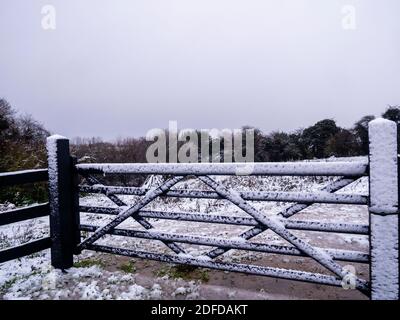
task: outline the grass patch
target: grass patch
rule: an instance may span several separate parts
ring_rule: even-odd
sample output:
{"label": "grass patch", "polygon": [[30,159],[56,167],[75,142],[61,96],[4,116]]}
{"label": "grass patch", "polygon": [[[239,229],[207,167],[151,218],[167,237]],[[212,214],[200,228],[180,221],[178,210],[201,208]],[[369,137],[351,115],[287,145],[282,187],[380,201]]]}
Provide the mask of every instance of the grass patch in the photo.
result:
{"label": "grass patch", "polygon": [[105,263],[100,259],[93,259],[87,258],[89,259],[84,259],[76,262],[72,265],[76,268],[83,268],[90,267],[94,266],[105,267]]}
{"label": "grass patch", "polygon": [[0,294],[2,295],[6,293],[16,282],[20,280],[24,280],[28,279],[33,276],[41,274],[45,274],[49,272],[43,273],[37,269],[38,270],[32,269],[34,270],[30,273],[25,275],[14,276],[16,277],[10,279],[3,283],[0,287]]}
{"label": "grass patch", "polygon": [[119,266],[119,269],[126,273],[135,273],[136,271],[135,262],[133,261],[129,261],[124,263]]}
{"label": "grass patch", "polygon": [[9,289],[17,282],[18,278],[19,277],[16,277],[6,281],[0,288],[0,293],[3,294],[7,292],[8,290]]}
{"label": "grass patch", "polygon": [[156,276],[162,277],[164,276],[168,276],[173,279],[178,279],[180,278],[186,280],[200,280],[203,282],[209,282],[209,275],[208,270],[193,266],[187,265],[177,265],[175,266],[171,266],[163,267],[156,272]]}

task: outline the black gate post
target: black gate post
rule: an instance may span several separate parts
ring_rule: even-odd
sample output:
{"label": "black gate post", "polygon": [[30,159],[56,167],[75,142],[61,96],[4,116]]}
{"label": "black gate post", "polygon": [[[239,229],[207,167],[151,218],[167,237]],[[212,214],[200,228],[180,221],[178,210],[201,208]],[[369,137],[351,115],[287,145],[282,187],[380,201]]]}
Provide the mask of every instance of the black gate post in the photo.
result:
{"label": "black gate post", "polygon": [[63,136],[54,135],[47,139],[49,182],[50,223],[50,234],[52,242],[51,251],[51,263],[54,268],[61,269],[66,269],[72,267],[73,263],[73,255],[76,251],[77,241],[79,241],[79,211],[77,211],[75,180],[74,160],[70,155],[69,140]]}

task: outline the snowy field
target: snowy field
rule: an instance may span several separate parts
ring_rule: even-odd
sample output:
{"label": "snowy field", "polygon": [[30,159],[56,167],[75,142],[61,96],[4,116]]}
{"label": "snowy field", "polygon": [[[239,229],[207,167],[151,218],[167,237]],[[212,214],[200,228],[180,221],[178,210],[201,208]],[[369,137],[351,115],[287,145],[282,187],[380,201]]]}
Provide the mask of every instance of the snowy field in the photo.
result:
{"label": "snowy field", "polygon": [[[234,299],[365,299],[363,295],[354,290],[347,290],[320,285],[196,268],[179,267],[158,262],[127,258],[87,251],[75,258],[75,265],[65,273],[51,268],[49,250],[27,257],[0,264],[0,299]],[[227,186],[236,190],[251,191],[317,191],[338,178],[312,177],[217,177]],[[150,210],[178,211],[190,213],[197,212],[212,215],[231,215],[249,217],[246,213],[224,200],[168,198],[159,198],[144,208]],[[331,274],[309,258],[261,253],[236,250],[231,250],[218,258],[221,261],[247,263]],[[294,219],[324,222],[368,224],[368,211],[366,206],[356,205],[341,205],[315,204],[293,216]],[[228,239],[237,239],[239,234],[252,227],[231,226],[204,223],[149,219],[157,231],[207,237],[213,236]],[[317,247],[354,250],[368,252],[368,236],[304,231],[292,231],[298,236]],[[0,227],[0,250],[5,248],[43,237],[48,234],[48,217]],[[107,236],[96,243],[119,247],[171,254],[171,250],[159,241],[111,236]],[[275,215],[290,203],[274,202],[252,202],[264,215]],[[80,198],[80,205],[90,206],[116,207],[107,197],[100,195],[91,195]],[[81,213],[81,224],[103,225],[112,220],[113,216],[87,213]],[[338,192],[367,195],[368,191],[367,178],[361,178]],[[260,243],[283,245],[289,244],[271,231],[267,231],[250,240]],[[196,257],[205,254],[211,247],[181,244],[189,255]],[[197,180],[191,179],[179,183],[174,188],[210,190]],[[359,277],[368,280],[368,266],[353,264]],[[138,230],[144,229],[132,219],[127,219],[120,227]],[[132,204],[140,198],[133,196],[120,196],[127,204]],[[0,207],[2,211],[12,208],[12,204],[5,204]]]}

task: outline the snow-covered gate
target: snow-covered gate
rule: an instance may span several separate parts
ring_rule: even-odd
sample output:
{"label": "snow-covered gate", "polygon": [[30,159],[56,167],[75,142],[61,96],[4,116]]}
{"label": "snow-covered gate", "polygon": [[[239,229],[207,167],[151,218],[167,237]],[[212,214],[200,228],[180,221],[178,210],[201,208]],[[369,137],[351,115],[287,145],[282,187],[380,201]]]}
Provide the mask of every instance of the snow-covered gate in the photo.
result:
{"label": "snow-covered gate", "polygon": [[[53,267],[65,269],[73,265],[73,255],[85,250],[90,250],[146,259],[287,279],[337,286],[341,286],[345,283],[353,283],[357,289],[374,299],[399,299],[398,229],[398,200],[399,196],[398,177],[397,128],[396,123],[378,118],[370,123],[370,150],[369,161],[265,163],[139,164],[79,164],[70,156],[68,139],[58,136],[48,138],[51,242],[51,258]],[[252,176],[334,176],[339,178],[319,192],[254,192],[231,190],[216,180],[213,176],[238,174]],[[232,249],[287,255],[310,257],[327,269],[330,274],[324,274],[239,263],[220,262],[217,258]],[[171,197],[225,199],[246,212],[248,217],[225,216],[190,213],[145,210],[144,207],[158,197]],[[315,203],[326,203],[356,205],[368,205],[370,216],[368,225],[340,223],[328,223],[288,219]],[[160,232],[155,231],[148,218],[175,220],[178,224],[184,221],[249,226],[247,231],[232,239]],[[291,231],[299,230],[370,235],[370,253],[354,251],[315,247]],[[155,188],[106,186],[99,181],[98,174],[157,174],[171,177]],[[171,250],[171,254],[166,254],[98,244],[95,242],[107,234],[161,241]],[[104,194],[119,208],[79,206],[79,192]],[[369,196],[335,193],[364,175],[369,177]],[[279,201],[292,203],[276,216],[266,215],[253,205],[251,201]],[[79,220],[80,212],[87,212],[114,215],[113,220],[105,225],[82,225]],[[269,229],[292,245],[290,246],[250,242],[252,238]],[[370,264],[370,279],[357,278],[338,261]],[[209,190],[184,190],[171,188],[188,176],[195,177],[208,186]],[[213,247],[208,253],[198,258],[186,254],[182,243]],[[124,229],[117,226],[127,219],[135,219],[145,230]],[[134,205],[128,206],[118,195],[134,195],[142,197]],[[79,175],[83,177],[84,184],[78,185]],[[90,235],[83,239],[82,231]]]}

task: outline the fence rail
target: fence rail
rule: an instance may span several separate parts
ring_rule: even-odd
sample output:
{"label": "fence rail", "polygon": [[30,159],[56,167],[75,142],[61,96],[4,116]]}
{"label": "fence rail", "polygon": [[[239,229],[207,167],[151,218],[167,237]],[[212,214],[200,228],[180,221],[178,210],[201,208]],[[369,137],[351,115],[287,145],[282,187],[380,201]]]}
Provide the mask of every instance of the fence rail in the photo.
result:
{"label": "fence rail", "polygon": [[48,169],[37,169],[35,170],[25,170],[21,171],[11,172],[0,173],[0,187],[12,186],[15,185],[31,183],[44,182],[48,180]]}
{"label": "fence rail", "polygon": [[27,220],[32,219],[43,217],[49,215],[49,203],[42,203],[44,204],[33,205],[26,207],[16,209],[0,213],[0,226],[10,224]]}
{"label": "fence rail", "polygon": [[78,172],[94,174],[102,173],[115,174],[152,174],[175,175],[192,175],[196,176],[209,175],[227,175],[264,176],[341,176],[356,177],[368,175],[368,162],[364,161],[356,162],[319,162],[321,163],[309,162],[268,163],[185,163],[175,164],[165,163],[151,164],[147,163],[121,164],[81,164],[77,165]]}
{"label": "fence rail", "polygon": [[[258,201],[287,202],[310,203],[350,204],[355,204],[364,205],[368,204],[368,197],[362,195],[348,194],[334,194],[327,192],[316,192],[312,193],[300,192],[279,192],[247,191],[239,191],[240,196],[245,200]],[[79,192],[121,195],[144,195],[151,190],[145,188],[129,187],[112,187],[101,185],[91,186],[83,185],[79,187]],[[170,190],[163,194],[163,196],[169,197],[186,198],[221,199],[225,198],[214,191],[194,190],[176,189],[178,190]]]}
{"label": "fence rail", "polygon": [[[188,236],[162,232],[130,230],[115,228],[107,233],[107,234],[144,239],[166,241],[208,246],[214,247],[220,247],[230,249],[246,250],[251,251],[270,253],[299,256],[307,256],[300,251],[293,247],[285,246],[263,244],[254,242],[250,243],[237,240],[228,240],[221,238],[214,237],[212,238],[197,236]],[[362,252],[334,249],[327,249],[317,248],[320,250],[324,250],[336,260],[359,262],[369,262],[369,255]],[[93,225],[81,225],[80,229],[84,231],[94,232],[100,227]]]}
{"label": "fence rail", "polygon": [[[223,215],[205,214],[189,212],[173,212],[144,210],[140,210],[137,215],[138,217],[147,218],[197,222],[231,225],[252,226],[258,226],[258,223],[255,219],[251,218],[236,216],[233,214]],[[318,231],[322,232],[343,233],[365,235],[369,235],[369,226],[365,225],[340,223],[323,223],[315,221],[283,220],[286,228],[296,230]],[[102,207],[80,206],[80,212],[115,215],[118,215],[121,211],[121,209],[115,208]]]}
{"label": "fence rail", "polygon": [[18,246],[6,249],[0,251],[0,263],[19,258],[47,249],[51,247],[51,241],[50,237],[46,237],[40,239],[29,242]]}
{"label": "fence rail", "polygon": [[[32,219],[49,216],[50,212],[49,203],[42,203],[44,204],[33,205],[6,211],[0,213],[0,226],[6,225]],[[28,170],[12,172],[0,173],[0,187],[8,187],[16,185],[31,183],[48,182],[48,169],[38,169],[36,170]],[[25,256],[47,249],[51,247],[51,241],[50,237],[47,237],[36,240],[17,246],[1,250],[0,251],[0,263],[19,258]]]}

